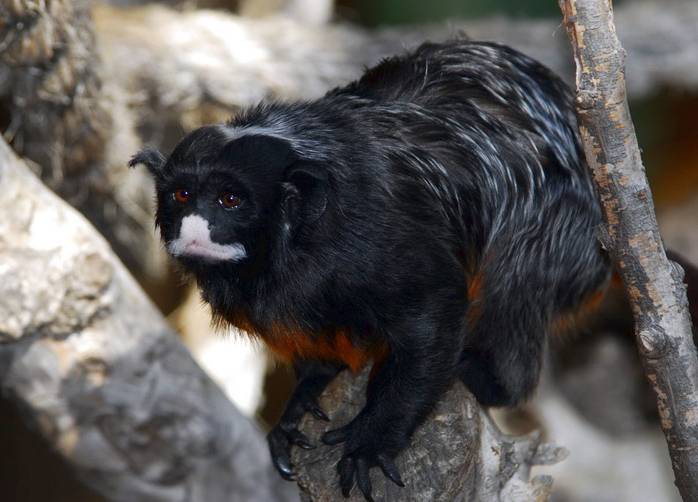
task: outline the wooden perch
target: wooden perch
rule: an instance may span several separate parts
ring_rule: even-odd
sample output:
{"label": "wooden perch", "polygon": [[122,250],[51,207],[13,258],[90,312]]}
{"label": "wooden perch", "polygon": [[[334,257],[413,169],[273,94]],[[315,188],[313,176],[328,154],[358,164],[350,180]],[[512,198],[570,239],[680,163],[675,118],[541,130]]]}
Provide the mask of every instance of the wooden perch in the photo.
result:
{"label": "wooden perch", "polygon": [[685,287],[682,282],[683,274],[680,267],[667,259],[658,229],[651,196],[627,103],[625,84],[625,52],[616,36],[610,0],[560,0],[566,27],[574,49],[577,93],[576,110],[585,153],[605,212],[606,228],[601,238],[625,284],[634,312],[637,342],[646,375],[655,394],[661,422],[667,441],[678,488],[684,501],[698,501],[698,361],[693,341]]}
{"label": "wooden perch", "polygon": [[272,467],[263,435],[249,420],[242,416],[200,369],[100,235],[77,212],[43,186],[4,141],[0,140],[0,183],[3,188],[0,213],[0,390],[21,408],[37,430],[75,470],[79,478],[107,499],[120,502],[193,500],[200,501],[288,502],[298,500],[297,488],[281,479]]}
{"label": "wooden perch", "polygon": [[[390,482],[378,469],[372,469],[373,498],[382,501],[418,502],[427,500],[433,502],[499,501],[504,502],[542,502],[548,499],[553,489],[553,477],[541,475],[531,478],[531,466],[555,464],[567,456],[567,450],[548,443],[542,443],[539,433],[535,432],[525,436],[513,437],[502,433],[461,382],[457,382],[443,398],[424,424],[417,429],[409,447],[397,457],[397,465],[406,484],[403,489]],[[300,430],[316,444],[322,444],[320,438],[325,431],[347,424],[365,405],[365,388],[369,373],[367,369],[357,378],[346,371],[333,381],[320,399],[320,404],[331,419],[330,423],[318,420],[307,414],[301,423]],[[315,502],[342,502],[346,500],[339,490],[335,468],[343,449],[342,444],[331,447],[324,445],[311,451],[293,447],[292,460],[298,468],[298,481],[308,500]],[[349,500],[359,502],[365,501],[356,487]]]}

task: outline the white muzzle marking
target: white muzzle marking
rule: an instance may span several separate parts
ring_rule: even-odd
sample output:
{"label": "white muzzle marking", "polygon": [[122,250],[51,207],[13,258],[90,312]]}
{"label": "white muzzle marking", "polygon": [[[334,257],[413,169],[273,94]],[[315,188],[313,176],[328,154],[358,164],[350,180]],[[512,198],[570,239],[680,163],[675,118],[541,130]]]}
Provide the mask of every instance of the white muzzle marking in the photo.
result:
{"label": "white muzzle marking", "polygon": [[179,257],[184,256],[201,258],[208,261],[237,261],[245,258],[247,254],[244,246],[240,243],[223,245],[213,242],[210,235],[209,222],[201,216],[195,214],[184,217],[182,220],[179,237],[167,244],[167,249],[172,256]]}

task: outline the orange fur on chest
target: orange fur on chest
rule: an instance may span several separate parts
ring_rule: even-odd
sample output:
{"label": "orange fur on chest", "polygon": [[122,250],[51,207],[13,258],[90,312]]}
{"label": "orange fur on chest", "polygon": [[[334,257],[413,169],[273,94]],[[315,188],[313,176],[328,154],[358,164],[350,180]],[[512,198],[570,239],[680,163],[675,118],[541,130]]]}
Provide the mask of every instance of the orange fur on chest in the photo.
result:
{"label": "orange fur on chest", "polygon": [[275,357],[289,364],[295,359],[342,363],[347,365],[352,371],[357,372],[371,360],[381,361],[385,355],[386,349],[384,344],[377,344],[373,346],[357,348],[352,342],[344,328],[337,328],[314,336],[301,330],[280,324],[273,325],[270,329],[262,330],[255,326],[247,316],[238,314],[230,320],[234,325],[256,338],[262,340]]}
{"label": "orange fur on chest", "polygon": [[264,338],[265,343],[274,354],[281,359],[289,362],[296,358],[311,360],[342,362],[355,372],[361,369],[373,356],[373,351],[357,349],[343,331],[339,330],[331,334],[327,334],[314,338],[307,333],[288,331],[278,332],[269,338]]}

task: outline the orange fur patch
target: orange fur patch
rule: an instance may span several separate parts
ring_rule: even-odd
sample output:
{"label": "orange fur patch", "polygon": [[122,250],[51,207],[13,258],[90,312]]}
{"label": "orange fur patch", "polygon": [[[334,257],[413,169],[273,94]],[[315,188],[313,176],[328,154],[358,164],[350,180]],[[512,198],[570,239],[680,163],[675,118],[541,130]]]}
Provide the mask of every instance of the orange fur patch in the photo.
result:
{"label": "orange fur patch", "polygon": [[363,368],[369,360],[382,360],[387,352],[386,344],[378,344],[374,346],[357,348],[351,341],[346,330],[340,327],[321,333],[315,337],[299,329],[286,326],[280,323],[273,325],[269,330],[262,330],[257,326],[243,313],[239,312],[232,316],[227,316],[227,320],[250,335],[263,341],[273,355],[286,363],[290,363],[296,358],[300,359],[344,363],[355,373]]}
{"label": "orange fur patch", "polygon": [[472,302],[477,300],[479,298],[482,287],[483,278],[478,271],[471,279],[468,285],[467,290],[467,294],[468,300]]}
{"label": "orange fur patch", "polygon": [[278,330],[270,337],[262,337],[269,348],[279,359],[289,362],[296,358],[312,360],[344,362],[352,371],[358,371],[366,364],[371,357],[369,351],[356,349],[342,329],[330,335],[322,335],[315,339],[310,335],[298,331]]}
{"label": "orange fur patch", "polygon": [[584,318],[588,316],[593,309],[598,305],[605,293],[605,288],[593,294],[582,306],[575,310],[561,314],[554,318],[549,325],[549,332],[553,335],[557,335],[569,332],[571,331],[582,322]]}
{"label": "orange fur patch", "polygon": [[480,300],[480,296],[483,284],[483,276],[477,271],[472,277],[467,286],[467,297],[469,304],[465,319],[468,326],[473,327],[478,321],[481,315],[482,307]]}

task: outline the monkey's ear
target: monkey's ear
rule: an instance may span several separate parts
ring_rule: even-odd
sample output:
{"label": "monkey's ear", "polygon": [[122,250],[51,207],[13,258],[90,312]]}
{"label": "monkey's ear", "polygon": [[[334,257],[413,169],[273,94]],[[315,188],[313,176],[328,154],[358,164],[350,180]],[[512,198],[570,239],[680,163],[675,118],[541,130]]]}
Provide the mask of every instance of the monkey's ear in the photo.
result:
{"label": "monkey's ear", "polygon": [[128,165],[132,168],[140,164],[145,165],[153,176],[157,176],[161,171],[166,162],[166,157],[158,150],[154,147],[150,146],[146,146],[132,157]]}
{"label": "monkey's ear", "polygon": [[[295,162],[287,169],[285,177],[287,181],[284,185],[287,193],[286,204],[287,211],[291,217],[300,216],[304,222],[309,223],[318,219],[324,212],[327,206],[328,196],[327,190],[328,186],[328,177],[326,169],[317,164],[302,162]],[[291,207],[294,203],[297,207]]]}

